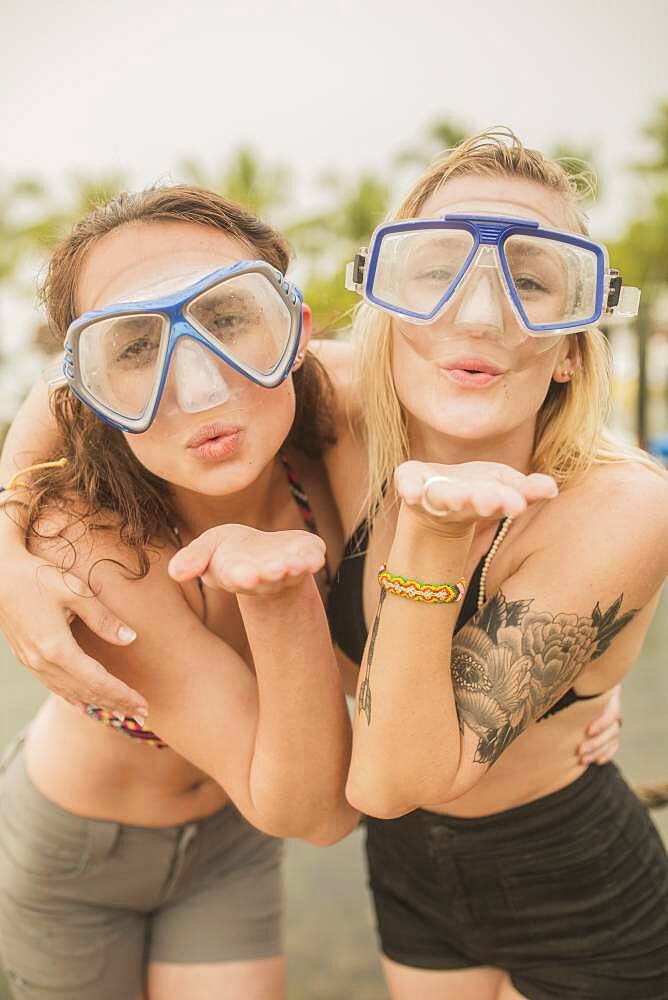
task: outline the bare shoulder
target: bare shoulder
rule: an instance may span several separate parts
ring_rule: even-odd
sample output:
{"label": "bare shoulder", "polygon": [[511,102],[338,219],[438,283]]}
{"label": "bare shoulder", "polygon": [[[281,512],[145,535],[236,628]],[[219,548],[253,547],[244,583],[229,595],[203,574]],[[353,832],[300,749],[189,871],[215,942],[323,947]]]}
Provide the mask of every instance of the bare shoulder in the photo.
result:
{"label": "bare shoulder", "polygon": [[609,501],[613,500],[621,511],[626,504],[630,504],[643,514],[650,513],[653,509],[658,515],[667,513],[668,505],[668,474],[658,467],[652,468],[638,461],[631,460],[598,464],[592,467],[579,485],[573,489],[580,490],[585,495],[600,498],[607,497]]}
{"label": "bare shoulder", "polygon": [[535,586],[541,591],[559,581],[573,595],[581,593],[583,600],[595,590],[600,591],[600,599],[611,599],[623,591],[636,607],[642,607],[653,599],[663,583],[668,572],[668,482],[661,470],[656,471],[638,462],[631,461],[596,465],[575,484],[564,489],[556,499],[544,503],[529,512],[524,526],[518,524],[517,544],[509,573],[525,580],[532,571]]}
{"label": "bare shoulder", "polygon": [[332,380],[337,384],[347,384],[351,378],[353,359],[353,347],[351,341],[344,339],[319,339],[310,341],[309,350],[314,353],[325,367]]}
{"label": "bare shoulder", "polygon": [[333,384],[336,396],[336,411],[338,429],[352,422],[356,421],[359,415],[359,407],[357,403],[357,395],[354,390],[354,367],[353,363],[354,353],[352,342],[345,339],[313,340],[308,348],[318,359],[325,368]]}
{"label": "bare shoulder", "polygon": [[593,532],[618,532],[621,537],[639,540],[643,538],[656,543],[668,533],[668,476],[660,469],[655,470],[639,462],[629,461],[595,465],[575,484],[565,487],[556,499],[540,505],[529,519],[529,531],[550,540],[553,534],[563,535],[564,530],[570,538]]}
{"label": "bare shoulder", "polygon": [[367,457],[362,433],[360,397],[355,387],[352,344],[344,340],[312,341],[311,349],[324,365],[334,384],[337,399],[336,418],[337,441],[327,452],[324,457],[327,472],[345,535],[349,536],[359,518],[367,488]]}
{"label": "bare shoulder", "polygon": [[668,548],[664,542],[668,533],[668,476],[659,469],[655,470],[638,462],[624,462],[601,464],[592,468],[580,484],[573,487],[571,497],[565,490],[562,516],[575,517],[581,525],[581,530],[590,534],[593,539],[605,539],[612,549],[635,550],[639,559],[647,558],[653,563],[658,557],[663,567],[663,576],[668,570]]}
{"label": "bare shoulder", "polygon": [[[117,517],[111,514],[98,514],[93,522],[84,515],[75,498],[71,498],[67,505],[50,511],[42,517],[28,543],[30,551],[51,563],[61,572],[70,573],[91,587],[103,601],[114,604],[119,611],[127,607],[135,613],[141,607],[150,613],[158,601],[168,601],[176,607],[182,604],[185,594],[184,590],[169,577],[167,570],[169,560],[176,550],[176,546],[160,539],[152,540],[145,549],[149,565],[144,573],[136,551],[122,539],[121,525]],[[192,610],[197,610],[197,604],[188,593],[186,600]]]}

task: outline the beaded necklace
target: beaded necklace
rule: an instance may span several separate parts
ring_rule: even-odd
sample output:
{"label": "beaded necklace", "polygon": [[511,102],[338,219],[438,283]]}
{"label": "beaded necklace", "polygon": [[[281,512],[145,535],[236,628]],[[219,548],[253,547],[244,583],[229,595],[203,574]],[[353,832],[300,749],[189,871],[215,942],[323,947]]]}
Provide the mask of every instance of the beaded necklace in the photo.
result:
{"label": "beaded necklace", "polygon": [[509,515],[503,519],[501,527],[496,536],[493,543],[484,560],[481,572],[480,583],[478,593],[477,610],[480,611],[485,603],[486,585],[486,579],[489,566],[503,540],[506,536],[513,520]]}

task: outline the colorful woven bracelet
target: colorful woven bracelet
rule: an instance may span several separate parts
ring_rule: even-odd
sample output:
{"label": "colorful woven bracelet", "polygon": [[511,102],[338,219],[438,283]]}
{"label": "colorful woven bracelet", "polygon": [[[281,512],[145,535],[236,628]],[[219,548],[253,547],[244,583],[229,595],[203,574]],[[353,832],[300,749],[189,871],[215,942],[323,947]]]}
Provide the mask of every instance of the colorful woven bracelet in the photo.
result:
{"label": "colorful woven bracelet", "polygon": [[378,581],[381,587],[393,594],[407,599],[425,603],[434,603],[443,604],[456,603],[462,600],[466,587],[466,582],[463,577],[455,584],[449,583],[431,584],[425,583],[388,572],[386,564],[382,564],[378,576]]}

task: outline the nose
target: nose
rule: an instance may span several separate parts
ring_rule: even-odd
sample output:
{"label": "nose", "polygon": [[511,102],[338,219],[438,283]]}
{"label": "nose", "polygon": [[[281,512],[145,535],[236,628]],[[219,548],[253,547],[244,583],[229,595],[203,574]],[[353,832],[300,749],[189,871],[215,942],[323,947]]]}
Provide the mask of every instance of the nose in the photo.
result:
{"label": "nose", "polygon": [[483,265],[473,268],[460,291],[461,301],[454,320],[455,326],[474,328],[478,330],[492,329],[496,331],[504,331],[503,305],[505,294],[495,267]]}
{"label": "nose", "polygon": [[180,408],[186,412],[198,412],[221,405],[231,397],[231,391],[225,379],[221,364],[212,351],[189,336],[183,336],[178,341],[171,360],[175,383],[177,400]]}

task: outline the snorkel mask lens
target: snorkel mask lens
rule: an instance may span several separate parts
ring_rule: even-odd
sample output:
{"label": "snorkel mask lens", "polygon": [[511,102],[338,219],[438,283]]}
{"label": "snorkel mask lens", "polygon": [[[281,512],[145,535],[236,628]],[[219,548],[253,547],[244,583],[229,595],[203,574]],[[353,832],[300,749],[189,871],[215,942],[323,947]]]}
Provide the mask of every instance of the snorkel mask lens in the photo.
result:
{"label": "snorkel mask lens", "polygon": [[147,313],[100,320],[92,323],[82,331],[78,346],[78,369],[83,388],[96,402],[126,418],[135,419],[142,415],[152,395],[165,356],[169,323],[165,316]]}

